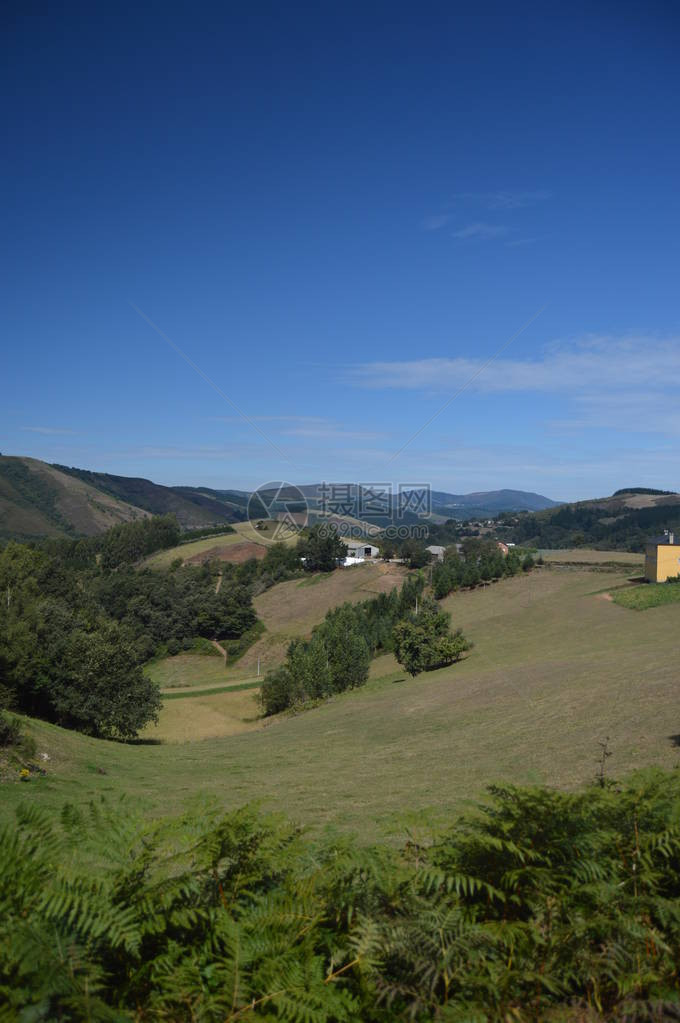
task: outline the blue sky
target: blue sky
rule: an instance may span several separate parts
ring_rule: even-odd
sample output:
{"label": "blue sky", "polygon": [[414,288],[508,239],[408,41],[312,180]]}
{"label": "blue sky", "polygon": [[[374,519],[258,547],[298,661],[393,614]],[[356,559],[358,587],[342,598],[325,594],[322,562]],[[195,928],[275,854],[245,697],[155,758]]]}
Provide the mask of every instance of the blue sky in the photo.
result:
{"label": "blue sky", "polygon": [[274,479],[424,482],[456,493],[516,486],[563,499],[596,496],[628,484],[680,488],[680,312],[677,299],[680,249],[679,28],[675,4],[485,4],[474,12],[453,4],[235,5],[62,6],[40,15],[38,6],[6,9],[2,48],[6,160],[2,166],[3,223],[2,272],[3,401],[0,413],[0,451],[166,482],[249,488]]}

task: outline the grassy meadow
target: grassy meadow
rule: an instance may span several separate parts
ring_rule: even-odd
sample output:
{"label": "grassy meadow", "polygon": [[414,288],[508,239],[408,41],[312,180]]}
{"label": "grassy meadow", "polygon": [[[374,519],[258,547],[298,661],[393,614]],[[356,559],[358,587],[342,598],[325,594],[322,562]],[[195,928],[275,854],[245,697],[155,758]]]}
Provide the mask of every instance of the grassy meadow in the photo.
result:
{"label": "grassy meadow", "polygon": [[284,659],[288,645],[293,638],[309,635],[313,627],[322,621],[328,610],[345,602],[355,602],[368,599],[381,592],[388,592],[396,586],[400,586],[407,572],[400,564],[365,563],[328,574],[320,573],[278,584],[255,598],[253,603],[259,619],[263,622],[266,631],[239,659],[233,669],[234,676],[254,676],[257,671],[258,657],[262,673],[279,665]]}
{"label": "grassy meadow", "polygon": [[261,673],[281,664],[291,639],[310,635],[314,626],[320,623],[329,609],[347,601],[355,603],[400,585],[407,571],[400,566],[377,563],[356,566],[329,574],[320,573],[282,583],[266,591],[254,600],[254,605],[266,631],[238,660],[225,659],[215,651],[215,656],[190,651],[151,662],[145,671],[158,685],[162,693],[173,696],[195,693],[200,700],[190,708],[171,706],[165,701],[158,725],[148,725],[142,734],[143,739],[176,742],[202,739],[261,727],[263,722],[253,722],[252,708],[247,699],[240,695],[244,684],[255,685],[259,658]]}
{"label": "grassy meadow", "polygon": [[615,591],[612,595],[612,599],[622,607],[635,610],[646,610],[664,605],[680,603],[680,585],[674,584],[657,583],[631,587]]}
{"label": "grassy meadow", "polygon": [[575,549],[545,549],[538,552],[548,564],[571,565],[579,567],[587,565],[598,569],[627,571],[631,574],[641,573],[644,568],[644,555],[620,551],[602,551],[583,548]]}
{"label": "grassy meadow", "polygon": [[298,541],[298,533],[273,520],[262,520],[260,528],[256,528],[254,522],[249,521],[231,524],[232,532],[205,537],[194,541],[183,543],[177,546],[159,551],[146,559],[144,563],[145,567],[160,569],[166,569],[178,558],[187,561],[209,551],[214,552],[218,559],[223,551],[228,552],[228,548],[246,543],[255,544],[265,549],[274,542],[281,542],[291,545]]}
{"label": "grassy meadow", "polygon": [[[355,830],[366,840],[386,835],[402,837],[410,823],[443,822],[492,782],[542,783],[569,788],[593,779],[600,742],[609,736],[608,770],[616,776],[652,764],[668,767],[678,764],[677,637],[680,607],[668,604],[636,616],[598,591],[598,578],[591,570],[555,565],[470,592],[455,593],[443,603],[475,645],[462,663],[410,679],[388,654],[373,661],[369,684],[301,714],[263,721],[257,718],[256,689],[240,689],[165,701],[159,726],[136,744],[125,745],[90,739],[42,722],[30,723],[38,751],[49,754],[47,777],[4,786],[2,814],[22,800],[57,809],[67,801],[131,798],[153,815],[178,812],[203,797],[230,808],[255,800],[319,831],[327,827]],[[305,586],[294,579],[259,596],[258,609],[271,637],[306,633],[333,603],[361,598],[387,583],[376,565],[364,565]],[[199,663],[200,685],[208,689],[224,670],[221,658],[180,654]],[[157,679],[176,684],[182,671],[159,663]],[[626,584],[627,574],[610,572],[610,588]]]}

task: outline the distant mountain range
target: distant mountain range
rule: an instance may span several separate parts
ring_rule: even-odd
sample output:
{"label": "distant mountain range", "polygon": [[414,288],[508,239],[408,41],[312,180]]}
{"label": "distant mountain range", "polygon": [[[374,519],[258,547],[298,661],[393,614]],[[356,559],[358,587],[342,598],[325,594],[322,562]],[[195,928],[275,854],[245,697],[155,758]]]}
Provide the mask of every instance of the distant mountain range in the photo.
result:
{"label": "distant mountain range", "polygon": [[383,526],[398,520],[407,524],[420,521],[424,511],[434,522],[443,522],[449,519],[491,518],[503,511],[538,511],[558,506],[559,503],[539,494],[510,489],[466,494],[455,494],[439,491],[426,492],[414,490],[379,494],[366,484],[321,484],[287,487],[277,491],[262,492],[265,502],[276,497],[279,508],[288,503],[289,510],[302,497],[311,511],[339,514]]}
{"label": "distant mountain range", "polygon": [[[95,535],[118,523],[149,515],[172,513],[186,530],[242,521],[248,517],[249,491],[182,486],[164,486],[143,478],[121,476],[48,463],[28,457],[0,456],[0,538],[30,539],[45,536],[72,536]],[[277,494],[281,508],[303,497],[314,518],[324,511],[323,505],[343,498],[350,503],[339,513],[380,527],[397,520],[407,524],[420,520],[426,505],[419,504],[416,492],[390,496],[382,510],[376,503],[369,487],[336,483],[329,492],[328,485],[317,484],[290,488]],[[432,520],[438,522],[451,518],[461,519],[493,517],[501,511],[536,511],[553,507],[558,503],[540,495],[512,489],[468,494],[457,494],[435,491],[430,493],[429,512]]]}
{"label": "distant mountain range", "polygon": [[508,489],[494,491],[465,494],[451,494],[443,492],[431,492],[433,511],[451,518],[461,518],[494,516],[503,511],[539,511],[562,504],[537,493]]}

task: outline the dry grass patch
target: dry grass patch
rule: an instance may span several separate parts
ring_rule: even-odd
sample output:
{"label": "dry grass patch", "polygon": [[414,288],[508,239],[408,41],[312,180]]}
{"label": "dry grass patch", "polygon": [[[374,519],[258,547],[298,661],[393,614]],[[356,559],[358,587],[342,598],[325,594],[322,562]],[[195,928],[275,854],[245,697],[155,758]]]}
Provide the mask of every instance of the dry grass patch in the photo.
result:
{"label": "dry grass patch", "polygon": [[239,734],[262,727],[257,689],[229,691],[215,694],[198,694],[187,699],[164,701],[157,725],[149,725],[141,734],[141,738],[169,743],[185,743],[211,738],[222,738]]}
{"label": "dry grass patch", "polygon": [[345,602],[355,602],[370,599],[379,593],[401,586],[407,572],[403,566],[373,562],[337,570],[331,573],[320,573],[278,584],[260,595],[254,601],[254,606],[267,631],[239,660],[237,667],[245,673],[255,673],[259,657],[263,672],[282,663],[291,638],[310,636],[313,627],[321,622],[329,610]]}
{"label": "dry grass patch", "polygon": [[581,548],[570,549],[540,550],[540,554],[547,563],[562,564],[603,566],[610,565],[615,567],[628,568],[632,571],[636,569],[642,570],[644,566],[644,555],[640,554],[618,551],[604,551]]}
{"label": "dry grass patch", "polygon": [[245,541],[226,545],[216,545],[200,552],[195,553],[185,559],[185,564],[203,564],[209,561],[218,561],[236,564],[240,564],[253,558],[259,560],[266,556],[266,548],[260,544]]}
{"label": "dry grass patch", "polygon": [[143,567],[158,569],[167,569],[178,557],[186,561],[204,553],[210,549],[223,550],[232,545],[242,543],[244,538],[235,532],[222,535],[214,535],[157,552],[146,559],[143,563]]}

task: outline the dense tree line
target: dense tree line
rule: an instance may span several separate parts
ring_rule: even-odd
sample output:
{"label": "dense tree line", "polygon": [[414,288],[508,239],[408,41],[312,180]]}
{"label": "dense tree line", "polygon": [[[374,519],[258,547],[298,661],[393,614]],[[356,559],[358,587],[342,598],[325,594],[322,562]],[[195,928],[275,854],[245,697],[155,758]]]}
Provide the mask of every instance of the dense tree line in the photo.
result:
{"label": "dense tree line", "polygon": [[399,651],[408,661],[408,671],[416,665],[408,653],[409,641],[403,630],[398,632],[396,626],[401,622],[418,631],[409,643],[412,649],[419,643],[429,649],[420,651],[418,671],[450,663],[458,658],[467,645],[460,634],[449,635],[449,616],[422,599],[425,583],[422,574],[414,574],[406,579],[401,589],[355,604],[347,603],[328,612],[323,622],[315,628],[309,640],[298,639],[291,642],[284,664],[266,675],[261,692],[261,700],[265,714],[271,714],[362,685],[367,681],[371,658],[377,653],[395,649],[395,641],[399,643]]}
{"label": "dense tree line", "polygon": [[67,807],[61,816],[42,814],[28,806],[0,832],[0,1013],[2,1020],[179,1023],[235,1023],[255,1019],[294,1023],[407,1023],[459,1023],[599,1020],[635,1023],[677,1019],[680,993],[680,778],[677,772],[650,772],[620,784],[564,793],[549,789],[493,788],[477,810],[426,842],[368,849],[346,837],[313,842],[294,827],[245,809],[222,816],[202,810],[179,821],[146,822],[93,807],[86,816]]}
{"label": "dense tree line", "polygon": [[470,538],[463,541],[461,557],[455,546],[446,549],[444,561],[434,565],[432,573],[432,584],[435,597],[439,599],[460,588],[472,588],[484,582],[488,582],[515,575],[523,570],[528,571],[534,567],[534,559],[530,553],[511,549],[507,555],[503,555],[495,542]]}
{"label": "dense tree line", "polygon": [[143,673],[142,664],[152,657],[190,647],[198,636],[232,643],[252,633],[258,621],[252,606],[253,596],[276,583],[302,574],[301,549],[311,553],[310,570],[317,554],[326,569],[329,551],[334,558],[338,541],[336,536],[304,536],[297,548],[274,543],[261,560],[252,559],[237,565],[218,563],[184,567],[179,557],[167,571],[138,568],[141,559],[157,550],[175,546],[181,533],[174,517],[167,515],[119,525],[98,537],[75,539],[57,538],[26,544],[10,543],[0,550],[0,704],[94,735],[128,738],[157,716],[161,701],[156,688]]}
{"label": "dense tree line", "polygon": [[617,489],[612,496],[618,496],[626,494],[641,494],[662,496],[667,495],[672,495],[674,491],[663,490],[654,488],[642,487],[630,487]]}
{"label": "dense tree line", "polygon": [[157,714],[160,702],[157,690],[142,673],[132,634],[107,614],[93,597],[82,576],[43,551],[11,542],[0,554],[0,670],[0,685],[6,702],[18,710],[96,735],[132,736]]}
{"label": "dense tree line", "polygon": [[56,538],[34,541],[31,546],[38,547],[72,566],[81,568],[98,566],[104,571],[112,571],[123,565],[132,564],[157,551],[177,546],[182,535],[179,525],[173,514],[143,518],[126,523],[122,523],[97,536],[76,539]]}
{"label": "dense tree line", "polygon": [[666,528],[680,532],[680,504],[669,503],[645,508],[628,508],[622,505],[617,511],[610,506],[584,505],[565,505],[553,510],[536,513],[522,513],[512,526],[508,526],[503,535],[517,542],[544,548],[596,547],[600,549],[623,550],[642,553],[646,541]]}
{"label": "dense tree line", "polygon": [[216,593],[215,576],[209,565],[182,567],[170,572],[126,569],[113,574],[98,576],[91,583],[91,595],[108,615],[120,623],[134,641],[139,661],[144,661],[155,655],[171,640],[184,641],[199,637],[222,639],[236,638],[255,624],[256,616],[252,606],[251,589],[235,572],[229,573]]}
{"label": "dense tree line", "polygon": [[392,633],[394,624],[412,608],[422,593],[425,585],[422,576],[407,577],[400,591],[395,590],[372,599],[354,604],[347,603],[328,612],[323,622],[314,629],[310,640],[295,640],[290,644],[285,663],[266,675],[261,692],[261,701],[265,714],[273,714],[292,707],[364,684],[367,679],[371,657],[377,652],[392,649]]}
{"label": "dense tree line", "polygon": [[159,550],[177,546],[181,536],[181,531],[176,518],[171,514],[135,520],[136,521],[118,525],[107,531],[101,538],[98,548],[101,567],[105,571],[109,571],[121,565],[133,563]]}
{"label": "dense tree line", "polygon": [[[195,637],[237,638],[256,623],[246,565],[225,569],[218,593],[212,566],[179,568],[169,572],[137,570],[126,564],[111,572],[83,541],[60,541],[37,545],[9,543],[0,553],[0,704],[97,736],[131,737],[156,716],[161,702],[157,689],[140,667],[149,657],[167,650],[170,644],[190,646]],[[122,551],[117,526],[110,548],[106,536],[101,550]],[[144,535],[167,536],[167,523],[160,523],[158,529]]]}

